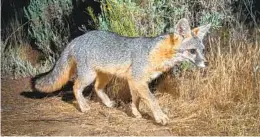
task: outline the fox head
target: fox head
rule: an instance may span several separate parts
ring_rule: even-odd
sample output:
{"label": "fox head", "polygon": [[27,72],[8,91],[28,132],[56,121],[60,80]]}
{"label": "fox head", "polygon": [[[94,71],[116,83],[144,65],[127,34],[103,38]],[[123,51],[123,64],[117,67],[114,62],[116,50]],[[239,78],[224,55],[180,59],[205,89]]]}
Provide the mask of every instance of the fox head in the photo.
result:
{"label": "fox head", "polygon": [[175,33],[175,34],[180,36],[182,38],[181,42],[176,51],[176,57],[179,58],[180,62],[184,61],[188,61],[194,64],[199,67],[203,67],[202,68],[206,66],[205,64],[206,60],[204,56],[205,47],[202,42],[203,38],[208,31],[211,25],[210,24],[201,26],[193,29],[192,31],[190,28],[190,27],[189,23],[187,19],[184,18],[180,20],[179,21],[176,26]]}

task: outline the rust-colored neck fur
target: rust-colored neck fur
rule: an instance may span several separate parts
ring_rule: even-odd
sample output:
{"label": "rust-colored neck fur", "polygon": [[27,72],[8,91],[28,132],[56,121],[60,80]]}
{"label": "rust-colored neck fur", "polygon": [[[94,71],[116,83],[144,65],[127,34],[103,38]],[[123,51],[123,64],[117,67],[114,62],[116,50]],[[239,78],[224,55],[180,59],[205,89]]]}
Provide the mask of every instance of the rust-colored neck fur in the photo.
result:
{"label": "rust-colored neck fur", "polygon": [[164,69],[162,68],[163,62],[164,62],[168,60],[173,58],[176,53],[175,49],[177,49],[181,44],[182,39],[181,36],[174,34],[169,34],[165,39],[161,40],[153,51],[151,52],[150,57],[150,61],[151,65],[157,69]]}

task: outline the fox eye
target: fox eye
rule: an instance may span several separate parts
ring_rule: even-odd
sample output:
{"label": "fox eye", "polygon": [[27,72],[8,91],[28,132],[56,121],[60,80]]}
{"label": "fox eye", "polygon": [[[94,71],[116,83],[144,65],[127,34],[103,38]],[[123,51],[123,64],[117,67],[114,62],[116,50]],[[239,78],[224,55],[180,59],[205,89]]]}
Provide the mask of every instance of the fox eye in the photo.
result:
{"label": "fox eye", "polygon": [[189,49],[189,51],[191,54],[195,54],[196,53],[196,49]]}

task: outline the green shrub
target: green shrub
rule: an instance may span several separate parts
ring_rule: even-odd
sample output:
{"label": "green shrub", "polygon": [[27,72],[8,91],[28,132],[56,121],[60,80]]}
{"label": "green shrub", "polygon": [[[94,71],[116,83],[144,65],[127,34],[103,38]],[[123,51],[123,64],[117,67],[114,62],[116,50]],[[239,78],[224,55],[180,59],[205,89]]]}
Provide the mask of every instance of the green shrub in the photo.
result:
{"label": "green shrub", "polygon": [[45,61],[42,62],[36,66],[34,66],[27,60],[23,57],[27,54],[24,46],[17,46],[16,47],[8,48],[8,49],[4,51],[1,48],[1,73],[5,75],[6,76],[7,75],[14,76],[15,78],[19,77],[34,76],[41,73],[45,72],[51,69],[51,66],[53,66],[54,62],[55,61],[50,58],[49,58]]}
{"label": "green shrub", "polygon": [[66,44],[68,43],[68,38],[70,37],[70,33],[68,21],[65,19],[71,14],[72,10],[72,1],[70,0],[31,0],[29,5],[25,8],[24,7],[25,17],[30,21],[29,24],[29,28],[28,32],[30,37],[35,43],[39,50],[41,50],[46,56],[50,56],[51,55],[55,57],[58,57],[61,52]]}
{"label": "green shrub", "polygon": [[[131,36],[155,36],[164,33],[173,33],[176,24],[178,20],[184,17],[188,18],[192,27],[206,24],[211,23],[214,29],[221,27],[225,19],[231,19],[230,14],[231,16],[230,2],[220,1],[219,3],[215,1],[209,2],[203,1],[177,0],[168,0],[164,1],[158,0],[143,1],[113,0],[109,1],[101,0],[101,13],[99,17],[95,17],[91,8],[88,8],[88,12],[93,19],[97,29],[113,31],[122,35]],[[222,8],[225,8],[229,11],[223,11]],[[137,3],[146,3],[142,5]]]}
{"label": "green shrub", "polygon": [[124,2],[122,0],[114,1],[116,0],[108,1],[103,1],[105,0],[101,1],[102,14],[98,17],[99,22],[98,29],[112,31],[125,36],[139,36],[141,32],[140,30],[139,32],[137,25],[139,21],[141,15],[142,17],[143,12],[135,3],[130,1]]}

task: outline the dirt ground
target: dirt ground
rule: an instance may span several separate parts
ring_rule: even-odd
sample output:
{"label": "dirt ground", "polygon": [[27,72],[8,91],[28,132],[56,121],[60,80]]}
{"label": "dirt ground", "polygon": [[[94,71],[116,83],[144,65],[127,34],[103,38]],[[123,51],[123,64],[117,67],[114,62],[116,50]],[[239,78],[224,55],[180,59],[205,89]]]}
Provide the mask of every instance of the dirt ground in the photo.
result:
{"label": "dirt ground", "polygon": [[[229,121],[232,114],[225,116],[217,114],[218,110],[211,113],[207,111],[212,109],[212,107],[204,109],[206,105],[197,102],[192,99],[188,101],[183,101],[179,96],[177,91],[176,93],[158,92],[163,90],[166,91],[170,89],[163,89],[167,87],[171,88],[176,86],[172,82],[169,86],[165,81],[162,87],[158,86],[158,90],[155,95],[163,111],[167,114],[170,119],[169,124],[162,126],[155,123],[151,113],[143,103],[139,104],[143,118],[139,119],[134,118],[131,113],[129,95],[126,94],[122,97],[118,96],[115,100],[117,102],[118,106],[114,108],[106,108],[97,97],[90,87],[85,90],[86,96],[89,100],[89,104],[92,108],[86,113],[79,112],[75,99],[72,93],[72,84],[69,84],[59,92],[48,94],[33,92],[30,87],[30,78],[24,78],[15,80],[11,79],[1,78],[1,134],[4,135],[25,135],[66,136],[85,136],[118,135],[116,136],[126,135],[130,136],[135,135],[148,135],[153,136],[160,135],[167,136],[172,135],[176,136],[187,135],[238,135],[243,127],[246,132],[240,134],[247,135],[258,134],[257,125],[249,117],[249,120],[252,124],[241,127],[232,123],[224,123]],[[106,90],[110,91],[114,89],[108,86]],[[128,89],[123,86],[122,90],[128,91]],[[117,83],[115,83],[113,87],[117,87]],[[219,123],[215,123],[214,121],[220,121]],[[244,123],[239,121],[240,117],[237,122]],[[245,119],[243,116],[241,120]]]}
{"label": "dirt ground", "polygon": [[[132,116],[129,103],[119,102],[117,108],[107,108],[97,99],[90,99],[89,103],[92,109],[89,112],[84,114],[79,112],[73,96],[70,90],[51,94],[41,94],[30,91],[30,78],[26,78],[15,80],[2,78],[1,103],[2,125],[1,123],[2,135],[77,135],[194,135],[194,132],[189,130],[189,126],[197,126],[188,121],[186,123],[182,123],[182,128],[173,128],[179,125],[177,121],[172,120],[167,126],[162,126],[155,123],[149,111],[143,111],[143,119],[137,119]],[[167,106],[163,106],[163,110],[167,111]],[[175,116],[168,116],[172,119]]]}

